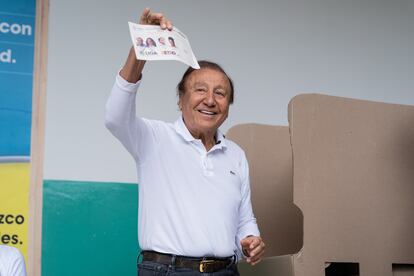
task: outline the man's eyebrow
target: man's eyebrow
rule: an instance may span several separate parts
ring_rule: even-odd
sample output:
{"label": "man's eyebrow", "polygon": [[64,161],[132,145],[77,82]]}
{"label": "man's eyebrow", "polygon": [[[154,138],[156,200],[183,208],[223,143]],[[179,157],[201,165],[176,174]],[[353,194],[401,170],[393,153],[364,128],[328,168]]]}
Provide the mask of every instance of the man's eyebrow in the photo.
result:
{"label": "man's eyebrow", "polygon": [[219,85],[216,86],[215,89],[221,89],[226,90],[227,87],[223,86],[219,84]]}
{"label": "man's eyebrow", "polygon": [[193,86],[207,86],[207,83],[200,81],[196,82],[195,82]]}
{"label": "man's eyebrow", "polygon": [[[198,81],[194,83],[193,87],[203,86],[207,86],[209,85],[205,82],[201,81]],[[216,86],[215,85],[214,89],[222,89],[226,91],[227,93],[227,91],[226,87],[220,84]]]}

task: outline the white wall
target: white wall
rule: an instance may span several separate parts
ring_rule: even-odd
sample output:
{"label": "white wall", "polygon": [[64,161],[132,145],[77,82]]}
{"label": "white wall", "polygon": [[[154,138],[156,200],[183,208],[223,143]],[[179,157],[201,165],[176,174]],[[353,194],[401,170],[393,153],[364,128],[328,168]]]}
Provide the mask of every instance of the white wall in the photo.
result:
{"label": "white wall", "polygon": [[[132,182],[137,181],[133,160],[103,126],[104,104],[114,81],[114,77],[124,61],[131,43],[128,32],[127,21],[136,21],[144,7],[150,7],[155,11],[163,11],[189,38],[197,59],[210,59],[223,65],[233,79],[236,87],[235,102],[231,109],[229,118],[222,127],[224,131],[236,124],[250,122],[280,125],[287,125],[287,104],[293,96],[300,93],[320,92],[325,94],[395,103],[414,105],[414,0],[262,0],[258,1],[216,0],[205,1],[183,0],[168,1],[106,0],[50,0],[49,43],[46,126],[45,179],[55,179]],[[179,116],[175,88],[186,66],[174,61],[157,61],[146,64],[144,80],[138,100],[138,111],[143,116],[172,122]]]}

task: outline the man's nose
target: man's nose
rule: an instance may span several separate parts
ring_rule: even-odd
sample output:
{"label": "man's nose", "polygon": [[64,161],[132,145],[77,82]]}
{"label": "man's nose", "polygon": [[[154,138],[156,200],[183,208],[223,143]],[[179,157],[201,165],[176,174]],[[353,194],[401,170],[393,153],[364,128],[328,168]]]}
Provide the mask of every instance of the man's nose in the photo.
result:
{"label": "man's nose", "polygon": [[204,100],[204,101],[207,106],[215,106],[216,103],[215,100],[214,92],[210,91],[207,94],[206,92],[206,96]]}

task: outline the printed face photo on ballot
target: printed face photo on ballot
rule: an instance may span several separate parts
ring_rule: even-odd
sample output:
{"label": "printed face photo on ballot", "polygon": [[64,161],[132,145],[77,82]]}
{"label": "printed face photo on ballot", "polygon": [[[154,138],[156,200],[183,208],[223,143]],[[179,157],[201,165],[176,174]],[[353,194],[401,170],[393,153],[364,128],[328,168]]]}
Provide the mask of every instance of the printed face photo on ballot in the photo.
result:
{"label": "printed face photo on ballot", "polygon": [[173,37],[169,37],[168,40],[170,44],[171,47],[176,47],[176,45]]}
{"label": "printed face photo on ballot", "polygon": [[146,46],[142,37],[137,37],[136,40],[136,45],[139,47],[144,47]]}
{"label": "printed face photo on ballot", "polygon": [[158,38],[158,42],[159,42],[161,46],[165,46],[166,45],[166,41],[164,37],[160,37]]}
{"label": "printed face photo on ballot", "polygon": [[150,37],[149,36],[146,40],[146,43],[147,47],[155,47],[157,46],[154,40],[155,39],[153,39]]}

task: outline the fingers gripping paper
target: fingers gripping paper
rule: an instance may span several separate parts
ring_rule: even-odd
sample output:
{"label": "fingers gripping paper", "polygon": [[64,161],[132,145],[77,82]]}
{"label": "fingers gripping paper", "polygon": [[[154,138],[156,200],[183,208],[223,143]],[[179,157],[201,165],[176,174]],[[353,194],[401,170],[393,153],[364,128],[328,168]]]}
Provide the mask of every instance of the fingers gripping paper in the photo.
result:
{"label": "fingers gripping paper", "polygon": [[130,33],[137,59],[146,60],[175,60],[180,61],[196,69],[200,69],[198,62],[194,55],[186,35],[176,28],[174,27],[172,31],[164,30],[160,29],[160,27],[156,25],[142,25],[129,22]]}

